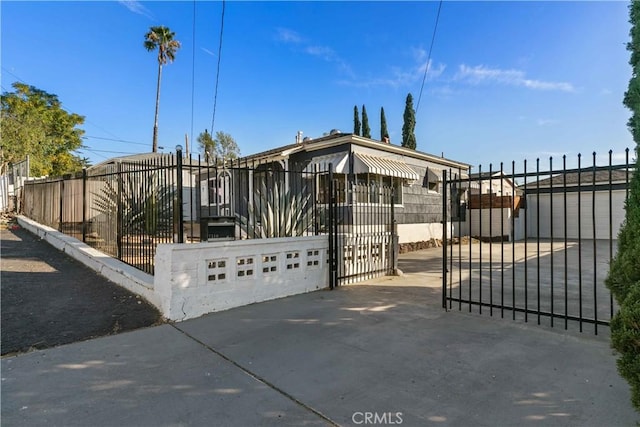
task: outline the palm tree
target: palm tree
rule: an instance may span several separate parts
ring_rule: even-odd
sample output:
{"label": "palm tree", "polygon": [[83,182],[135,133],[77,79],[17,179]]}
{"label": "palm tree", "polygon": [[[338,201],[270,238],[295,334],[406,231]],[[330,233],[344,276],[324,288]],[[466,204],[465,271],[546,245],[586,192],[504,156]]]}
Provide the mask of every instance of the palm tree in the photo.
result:
{"label": "palm tree", "polygon": [[180,41],[174,40],[175,34],[168,27],[162,26],[151,26],[149,32],[145,36],[144,47],[149,51],[153,51],[158,50],[158,69],[157,88],[155,112],[155,117],[153,135],[153,153],[157,152],[158,148],[158,119],[162,66],[168,62],[173,62],[177,51],[181,46]]}

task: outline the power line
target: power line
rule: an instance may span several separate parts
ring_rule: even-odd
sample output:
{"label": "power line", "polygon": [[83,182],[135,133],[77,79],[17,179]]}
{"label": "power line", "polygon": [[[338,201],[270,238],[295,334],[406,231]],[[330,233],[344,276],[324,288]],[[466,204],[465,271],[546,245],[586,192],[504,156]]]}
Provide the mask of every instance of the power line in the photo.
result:
{"label": "power line", "polygon": [[419,108],[424,86],[429,68],[431,60],[431,56],[436,34],[443,0],[440,0],[436,17],[436,19],[429,50],[428,55],[427,63],[425,68],[425,72],[423,78],[417,103],[416,106],[416,115]]}
{"label": "power line", "polygon": [[131,152],[124,152],[120,151],[104,150],[92,149],[85,147],[81,147],[75,150],[76,151],[88,151],[96,153],[101,153],[122,154],[131,154],[131,155],[135,154],[139,154],[141,153]]}
{"label": "power line", "polygon": [[119,139],[117,139],[102,137],[90,136],[86,135],[81,138],[85,139],[89,138],[109,141],[126,143],[130,144],[148,146],[148,144],[137,142]]}
{"label": "power line", "polygon": [[218,56],[216,78],[214,101],[211,131],[212,136],[214,133],[215,116],[216,114],[217,100],[219,81],[221,54],[223,39],[224,22],[225,6],[226,2],[223,0],[222,3],[222,7],[221,24],[219,44]]}
{"label": "power line", "polygon": [[[106,129],[87,119],[83,116],[85,120],[85,122],[107,133],[116,138],[120,138],[118,136]],[[15,78],[20,82],[24,84],[29,85],[25,81],[15,74],[4,67],[1,69]],[[58,99],[58,101],[60,104],[60,108],[70,114],[74,114],[75,113],[71,113],[68,109],[64,107],[63,103]],[[4,90],[8,92],[6,89]]]}

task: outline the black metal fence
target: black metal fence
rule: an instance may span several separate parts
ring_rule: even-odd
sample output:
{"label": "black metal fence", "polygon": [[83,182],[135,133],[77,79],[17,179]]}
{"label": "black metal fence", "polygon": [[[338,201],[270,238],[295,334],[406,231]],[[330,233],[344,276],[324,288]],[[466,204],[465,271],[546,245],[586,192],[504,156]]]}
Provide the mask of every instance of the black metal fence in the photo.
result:
{"label": "black metal fence", "polygon": [[398,243],[394,217],[394,188],[386,186],[353,184],[345,187],[341,181],[330,178],[330,197],[329,214],[330,234],[329,238],[330,288],[392,273],[396,267]]}
{"label": "black metal fence", "polygon": [[149,156],[146,160],[132,161],[121,159],[86,170],[75,176],[25,182],[23,214],[40,223],[54,228],[150,274],[154,273],[154,256],[158,244],[199,242],[214,239],[239,239],[311,235],[327,231],[325,206],[317,203],[319,172],[286,171],[276,163],[218,162],[209,165],[200,159],[185,159],[180,151],[175,155],[167,154]]}
{"label": "black metal fence", "polygon": [[541,324],[543,318],[552,327],[560,324],[566,329],[574,326],[582,332],[585,324],[592,325],[595,335],[599,326],[608,325],[618,306],[604,283],[610,262],[616,252],[618,231],[624,219],[624,208],[628,195],[630,178],[635,166],[629,163],[629,149],[624,164],[614,164],[611,151],[605,166],[598,166],[595,152],[589,165],[585,167],[579,154],[576,168],[567,168],[567,157],[563,156],[561,168],[555,168],[551,157],[547,169],[542,169],[538,159],[533,168],[525,161],[517,174],[515,161],[507,171],[503,165],[484,173],[480,166],[477,173],[461,179],[462,174],[449,172],[444,175],[445,189],[443,213],[450,220],[444,228],[442,302],[444,308],[474,311]]}

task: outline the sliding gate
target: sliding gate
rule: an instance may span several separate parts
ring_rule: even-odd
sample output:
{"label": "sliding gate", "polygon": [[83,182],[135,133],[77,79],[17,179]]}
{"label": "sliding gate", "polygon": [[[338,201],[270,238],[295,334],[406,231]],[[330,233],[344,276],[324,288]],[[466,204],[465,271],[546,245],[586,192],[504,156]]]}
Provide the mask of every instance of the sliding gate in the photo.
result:
{"label": "sliding gate", "polygon": [[394,225],[394,188],[378,185],[374,180],[347,185],[345,180],[336,179],[330,171],[329,188],[330,198],[328,208],[330,280],[331,288],[393,273],[397,253],[397,236]]}
{"label": "sliding gate", "polygon": [[610,151],[607,166],[598,166],[595,153],[588,166],[583,166],[579,155],[576,168],[568,168],[566,156],[562,160],[562,166],[554,168],[553,161],[549,160],[548,169],[542,170],[539,159],[533,167],[525,162],[520,172],[516,173],[515,161],[508,172],[501,167],[484,172],[479,167],[478,172],[462,179],[459,174],[445,172],[443,214],[448,220],[444,228],[442,298],[443,308],[473,312],[582,331],[586,326],[597,334],[600,326],[608,326],[618,307],[605,283],[610,263],[617,249],[617,235],[625,216],[624,206],[628,197],[630,176],[634,172],[627,151],[626,164],[613,165]]}

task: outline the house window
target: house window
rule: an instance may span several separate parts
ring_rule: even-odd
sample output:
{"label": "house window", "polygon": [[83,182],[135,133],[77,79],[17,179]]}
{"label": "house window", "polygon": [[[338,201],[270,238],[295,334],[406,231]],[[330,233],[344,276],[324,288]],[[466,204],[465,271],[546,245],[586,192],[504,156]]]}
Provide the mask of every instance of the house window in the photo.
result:
{"label": "house window", "polygon": [[393,188],[393,203],[396,205],[402,205],[402,179],[397,177],[382,176],[382,184],[383,188]]}
{"label": "house window", "polygon": [[398,205],[402,203],[402,180],[401,178],[372,174],[360,174],[356,176],[355,199],[357,203],[389,204],[389,197],[392,188],[393,190],[393,203]]}
{"label": "house window", "polygon": [[[329,174],[319,174],[318,179],[318,204],[328,204],[330,200],[329,193]],[[346,174],[333,173],[335,188],[337,192],[337,203],[345,203],[346,199]]]}
{"label": "house window", "polygon": [[201,206],[215,207],[219,210],[218,215],[229,216],[231,215],[232,187],[232,178],[230,172],[225,170],[218,173],[217,175],[201,181]]}
{"label": "house window", "polygon": [[428,188],[429,192],[433,192],[440,193],[441,186],[440,185],[441,177],[441,172],[436,169],[427,168],[423,181],[423,187]]}

